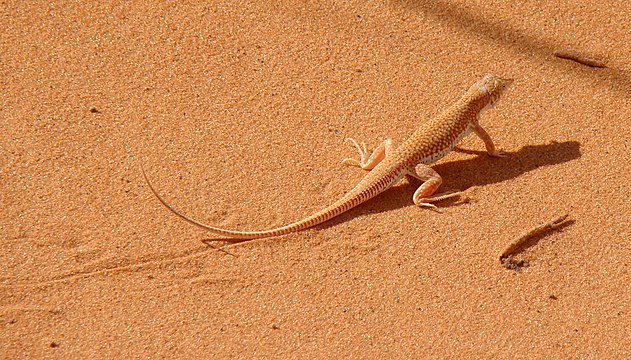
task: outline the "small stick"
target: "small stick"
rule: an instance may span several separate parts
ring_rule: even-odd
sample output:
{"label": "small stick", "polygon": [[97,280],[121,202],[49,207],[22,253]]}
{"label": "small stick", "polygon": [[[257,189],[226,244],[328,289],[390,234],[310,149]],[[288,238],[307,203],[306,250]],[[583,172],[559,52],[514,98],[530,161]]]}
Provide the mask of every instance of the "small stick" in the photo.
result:
{"label": "small stick", "polygon": [[502,253],[500,257],[500,262],[512,255],[526,242],[534,237],[538,236],[546,232],[557,228],[562,225],[563,221],[567,218],[569,214],[564,215],[560,216],[549,222],[540,225],[528,231],[518,238],[510,243],[506,249]]}
{"label": "small stick", "polygon": [[587,57],[583,55],[576,52],[571,51],[559,50],[554,50],[553,55],[559,58],[571,60],[590,67],[602,68],[606,67],[605,63],[599,60]]}

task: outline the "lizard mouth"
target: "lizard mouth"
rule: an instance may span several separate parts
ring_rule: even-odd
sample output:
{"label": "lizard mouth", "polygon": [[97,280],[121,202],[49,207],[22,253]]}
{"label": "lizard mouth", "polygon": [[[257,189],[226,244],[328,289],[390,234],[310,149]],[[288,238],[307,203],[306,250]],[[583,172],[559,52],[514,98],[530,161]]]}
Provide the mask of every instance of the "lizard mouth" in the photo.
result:
{"label": "lizard mouth", "polygon": [[508,87],[513,83],[513,79],[503,78],[491,75],[488,75],[484,78],[487,80],[486,85],[487,91],[492,94],[495,93],[500,94]]}
{"label": "lizard mouth", "polygon": [[497,101],[498,101],[500,97],[513,82],[513,79],[507,79],[498,77],[494,77],[490,84],[490,88],[488,89],[490,96],[491,94],[491,99],[490,103],[493,107]]}
{"label": "lizard mouth", "polygon": [[493,101],[502,94],[502,92],[514,81],[511,79],[503,78],[489,74],[485,76],[482,80],[478,81],[475,85],[478,89],[484,93],[491,95]]}

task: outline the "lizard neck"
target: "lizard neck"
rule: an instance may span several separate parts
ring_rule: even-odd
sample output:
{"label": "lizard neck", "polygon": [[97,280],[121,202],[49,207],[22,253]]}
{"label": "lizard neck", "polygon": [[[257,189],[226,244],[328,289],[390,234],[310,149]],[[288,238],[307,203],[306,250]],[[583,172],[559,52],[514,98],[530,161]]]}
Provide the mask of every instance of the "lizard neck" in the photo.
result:
{"label": "lizard neck", "polygon": [[488,109],[493,107],[496,99],[489,93],[487,89],[474,85],[466,92],[460,100],[455,106],[463,110],[467,113],[472,114],[478,114]]}

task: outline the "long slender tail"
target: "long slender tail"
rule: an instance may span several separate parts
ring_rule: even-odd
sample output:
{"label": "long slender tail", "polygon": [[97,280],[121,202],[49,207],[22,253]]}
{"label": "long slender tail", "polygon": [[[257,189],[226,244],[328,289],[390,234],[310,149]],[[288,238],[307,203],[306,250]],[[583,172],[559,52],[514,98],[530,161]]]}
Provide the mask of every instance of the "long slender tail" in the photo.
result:
{"label": "long slender tail", "polygon": [[[331,205],[314,214],[296,222],[283,226],[267,230],[259,231],[242,231],[230,230],[208,225],[200,222],[184,214],[166,202],[154,188],[149,180],[143,167],[141,166],[144,177],[149,187],[158,200],[172,212],[190,223],[219,235],[225,236],[234,239],[246,240],[278,236],[307,229],[314,226],[322,223],[343,213],[365,201],[377,195],[380,191],[376,190],[376,186],[365,186],[362,181],[357,186]],[[365,189],[358,192],[356,189]]]}

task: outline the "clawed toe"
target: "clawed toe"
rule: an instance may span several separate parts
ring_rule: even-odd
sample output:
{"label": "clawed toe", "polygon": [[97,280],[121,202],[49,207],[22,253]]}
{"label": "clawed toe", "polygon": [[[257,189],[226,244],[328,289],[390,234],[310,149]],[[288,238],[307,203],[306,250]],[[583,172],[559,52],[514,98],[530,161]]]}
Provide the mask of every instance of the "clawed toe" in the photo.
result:
{"label": "clawed toe", "polygon": [[500,150],[497,150],[491,153],[487,153],[490,155],[488,156],[499,158],[503,158],[508,156],[508,153],[505,152]]}
{"label": "clawed toe", "polygon": [[[422,201],[415,204],[417,205],[417,206],[430,209],[431,210],[440,213],[442,213],[442,211],[435,205],[429,202],[426,202]],[[429,200],[427,199],[422,199],[425,200]]]}
{"label": "clawed toe", "polygon": [[361,166],[358,160],[350,158],[344,158],[342,162],[343,165],[352,166],[361,167]]}
{"label": "clawed toe", "polygon": [[416,200],[415,204],[420,207],[427,207],[431,209],[436,211],[441,212],[436,206],[437,205],[431,204],[434,202],[462,195],[465,192],[459,191],[453,192],[444,193],[429,197]]}
{"label": "clawed toe", "polygon": [[361,146],[355,139],[351,138],[346,138],[345,141],[352,143],[352,145],[356,148],[360,155],[360,156],[364,157],[367,152],[366,144],[363,142],[362,141]]}
{"label": "clawed toe", "polygon": [[367,156],[367,150],[366,145],[363,141],[360,145],[355,139],[351,138],[346,138],[345,141],[350,142],[357,150],[359,154],[360,160],[353,159],[351,158],[347,158],[342,161],[342,164],[352,166],[361,167],[366,162]]}

